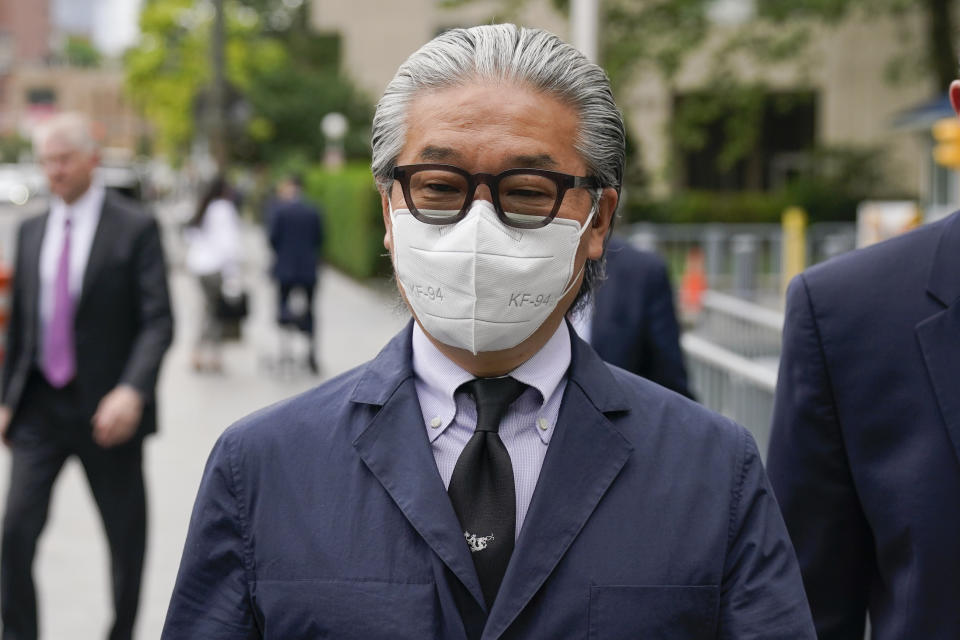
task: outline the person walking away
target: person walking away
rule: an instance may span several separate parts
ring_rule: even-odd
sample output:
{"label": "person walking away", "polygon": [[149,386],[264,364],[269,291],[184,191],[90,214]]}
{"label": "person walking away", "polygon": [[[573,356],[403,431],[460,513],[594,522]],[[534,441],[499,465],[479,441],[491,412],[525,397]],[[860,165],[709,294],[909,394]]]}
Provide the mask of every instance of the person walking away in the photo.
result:
{"label": "person walking away", "polygon": [[[308,338],[309,348],[307,365],[312,373],[319,374],[319,368],[316,351],[317,336],[316,321],[314,315],[314,303],[324,239],[324,230],[322,213],[318,208],[303,198],[303,187],[301,177],[293,175],[285,177],[279,184],[277,190],[277,202],[270,217],[269,238],[275,254],[273,274],[278,284],[279,294],[278,321],[281,326],[292,326],[304,333]],[[292,298],[299,292],[302,297],[301,309],[292,308]]]}

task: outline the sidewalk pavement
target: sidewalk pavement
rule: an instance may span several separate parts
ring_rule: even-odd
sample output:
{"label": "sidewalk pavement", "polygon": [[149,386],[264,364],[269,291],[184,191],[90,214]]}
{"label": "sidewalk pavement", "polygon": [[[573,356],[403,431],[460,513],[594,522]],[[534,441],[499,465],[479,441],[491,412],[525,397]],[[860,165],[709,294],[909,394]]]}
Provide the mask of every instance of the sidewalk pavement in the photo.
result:
{"label": "sidewalk pavement", "polygon": [[[176,318],[176,339],[164,362],[158,392],[160,418],[159,433],[148,440],[144,451],[148,499],[148,548],[138,625],[138,638],[159,638],[179,563],[192,506],[205,461],[215,440],[229,424],[252,411],[305,390],[373,357],[407,321],[408,315],[398,303],[392,285],[366,287],[329,268],[323,271],[316,302],[319,325],[321,377],[310,376],[304,369],[275,374],[266,366],[278,352],[279,332],[274,322],[276,294],[266,273],[270,254],[262,231],[251,227],[245,231],[246,283],[251,295],[251,312],[244,328],[244,342],[226,347],[223,374],[197,374],[190,368],[190,348],[200,324],[201,299],[198,285],[179,265],[182,252],[172,226],[173,212],[161,210],[170,269],[171,294]],[[35,571],[38,588],[41,634],[43,640],[85,640],[105,637],[111,618],[108,552],[102,526],[79,463],[69,460],[55,487],[48,524],[40,541]],[[10,457],[7,451],[0,452],[0,497],[6,497]],[[294,352],[305,347],[295,339],[287,344]]]}

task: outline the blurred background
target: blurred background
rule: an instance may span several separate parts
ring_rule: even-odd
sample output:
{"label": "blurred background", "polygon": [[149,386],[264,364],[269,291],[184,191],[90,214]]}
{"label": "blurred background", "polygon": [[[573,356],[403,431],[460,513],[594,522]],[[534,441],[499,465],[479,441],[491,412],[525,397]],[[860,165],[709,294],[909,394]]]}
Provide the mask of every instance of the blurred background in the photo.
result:
{"label": "blurred background", "polygon": [[[103,147],[102,181],[151,207],[163,227],[177,322],[177,340],[165,363],[160,386],[161,431],[146,448],[151,520],[148,561],[139,626],[143,637],[157,637],[174,579],[191,506],[206,455],[220,431],[243,414],[314,385],[371,357],[407,319],[390,283],[379,201],[369,170],[369,132],[374,103],[400,63],[426,40],[452,27],[507,21],[545,28],[574,44],[606,69],[629,130],[628,168],[617,231],[638,248],[659,253],[668,263],[684,332],[681,340],[693,392],[700,401],[750,427],[765,451],[778,365],[784,287],[804,267],[944,216],[960,205],[960,133],[946,97],[947,84],[957,76],[957,0],[244,0],[0,0],[0,331],[4,325],[16,228],[21,219],[44,211],[48,200],[43,174],[32,158],[31,133],[38,123],[60,111],[82,111],[95,119]],[[205,376],[189,367],[190,346],[199,329],[201,295],[184,268],[183,226],[193,213],[201,185],[219,171],[229,176],[242,220],[243,276],[251,307],[238,336],[225,346],[223,373]],[[49,639],[101,636],[109,611],[106,549],[79,468],[71,465],[60,481],[39,556],[42,627]],[[299,365],[306,342],[275,322],[276,292],[268,273],[272,255],[264,231],[277,179],[291,171],[304,176],[305,195],[325,211],[325,264],[315,302],[321,379]],[[5,485],[8,455],[0,455],[0,488]]]}

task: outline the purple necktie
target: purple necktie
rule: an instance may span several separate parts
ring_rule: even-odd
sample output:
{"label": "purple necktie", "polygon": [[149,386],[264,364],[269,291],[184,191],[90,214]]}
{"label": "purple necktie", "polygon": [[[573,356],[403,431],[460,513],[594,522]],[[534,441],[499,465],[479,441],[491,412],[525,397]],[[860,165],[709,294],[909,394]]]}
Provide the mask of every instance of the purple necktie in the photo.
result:
{"label": "purple necktie", "polygon": [[74,339],[74,301],[70,293],[69,281],[71,230],[71,220],[68,214],[64,227],[64,237],[54,285],[54,297],[53,314],[47,326],[44,345],[43,362],[44,376],[54,388],[62,388],[74,378],[76,371],[76,361]]}

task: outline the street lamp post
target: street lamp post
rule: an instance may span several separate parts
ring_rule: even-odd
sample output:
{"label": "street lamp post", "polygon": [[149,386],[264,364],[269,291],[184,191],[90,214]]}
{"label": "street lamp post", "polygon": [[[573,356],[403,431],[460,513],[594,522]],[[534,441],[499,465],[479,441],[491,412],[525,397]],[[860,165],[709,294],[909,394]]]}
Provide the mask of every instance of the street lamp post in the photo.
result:
{"label": "street lamp post", "polygon": [[598,59],[598,0],[572,0],[570,17],[573,45],[591,61],[597,63]]}
{"label": "street lamp post", "polygon": [[224,0],[213,0],[214,12],[211,43],[212,81],[209,118],[212,152],[220,173],[225,173],[228,162],[228,155],[225,112],[226,92],[225,65],[224,59],[225,41],[225,31]]}

